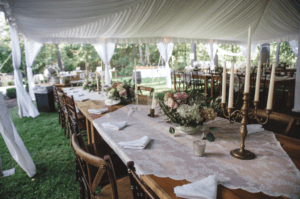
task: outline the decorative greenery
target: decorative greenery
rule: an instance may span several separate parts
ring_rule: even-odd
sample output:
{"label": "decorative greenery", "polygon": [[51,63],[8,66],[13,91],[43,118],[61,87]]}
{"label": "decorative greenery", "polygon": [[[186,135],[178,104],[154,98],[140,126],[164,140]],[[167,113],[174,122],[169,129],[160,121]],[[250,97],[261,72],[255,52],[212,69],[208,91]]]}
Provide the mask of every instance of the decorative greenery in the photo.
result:
{"label": "decorative greenery", "polygon": [[8,84],[9,86],[14,85],[14,81],[8,81]]}
{"label": "decorative greenery", "polygon": [[6,95],[10,98],[16,98],[16,88],[10,88],[6,89]]}
{"label": "decorative greenery", "polygon": [[170,92],[165,93],[164,100],[158,100],[161,108],[163,112],[168,118],[172,123],[176,123],[182,126],[196,126],[203,123],[203,122],[213,120],[216,115],[214,111],[213,107],[219,107],[215,103],[217,102],[212,101],[210,105],[211,107],[206,106],[205,102],[206,98],[203,94],[193,89],[190,93],[184,92],[176,92],[175,94]]}
{"label": "decorative greenery", "polygon": [[[96,78],[97,77],[93,76],[90,78],[86,78],[84,82],[83,83],[83,90],[84,90],[88,89],[89,91],[90,92],[98,87],[97,86]],[[99,78],[98,80],[98,84],[101,85],[100,80]]]}
{"label": "decorative greenery", "polygon": [[175,133],[175,129],[172,127],[170,127],[169,131],[172,135],[173,134]]}
{"label": "decorative greenery", "polygon": [[206,135],[206,139],[211,142],[213,142],[215,139],[214,135],[210,132]]}
{"label": "decorative greenery", "polygon": [[108,98],[116,100],[121,98],[126,99],[130,98],[130,97],[134,96],[134,89],[130,87],[130,84],[125,81],[123,83],[121,82],[114,82],[112,86],[113,87],[111,87],[107,89],[108,93]]}

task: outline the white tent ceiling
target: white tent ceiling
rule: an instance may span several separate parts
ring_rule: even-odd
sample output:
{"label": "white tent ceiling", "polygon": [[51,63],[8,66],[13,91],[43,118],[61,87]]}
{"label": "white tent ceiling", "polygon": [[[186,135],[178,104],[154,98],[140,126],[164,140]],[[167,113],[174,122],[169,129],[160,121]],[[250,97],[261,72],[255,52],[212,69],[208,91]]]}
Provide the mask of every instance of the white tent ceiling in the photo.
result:
{"label": "white tent ceiling", "polygon": [[213,39],[221,43],[241,43],[247,41],[247,36],[248,26],[251,25],[253,37],[252,40],[258,43],[276,41],[288,41],[298,38],[300,22],[299,4],[292,0],[83,0],[49,0],[45,1],[37,0],[2,0],[2,4],[7,17],[10,21],[10,25],[15,25],[19,33],[28,39],[43,43],[49,42],[58,43],[97,43],[103,38],[109,38],[117,42],[124,43],[156,43],[164,37],[169,36],[175,42],[181,42],[196,43],[205,42],[209,39]]}

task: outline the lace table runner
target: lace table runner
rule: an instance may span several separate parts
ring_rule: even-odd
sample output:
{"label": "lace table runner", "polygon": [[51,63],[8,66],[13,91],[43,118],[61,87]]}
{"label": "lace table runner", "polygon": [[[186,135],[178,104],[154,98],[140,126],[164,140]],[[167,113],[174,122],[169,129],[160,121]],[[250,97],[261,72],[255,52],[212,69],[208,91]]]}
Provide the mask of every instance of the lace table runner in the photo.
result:
{"label": "lace table runner", "polygon": [[[220,131],[212,133],[215,135],[215,142],[206,142],[205,156],[201,157],[195,156],[193,150],[193,141],[199,138],[200,135],[189,135],[183,134],[179,137],[175,137],[169,133],[169,128],[172,124],[165,122],[165,116],[160,116],[156,118],[148,117],[149,107],[145,106],[138,106],[139,110],[132,111],[137,105],[129,105],[114,112],[108,114],[98,119],[94,120],[94,125],[103,138],[121,158],[124,162],[133,161],[135,162],[137,173],[146,175],[153,174],[159,177],[169,177],[176,180],[180,180],[184,179],[193,182],[203,179],[213,174],[217,174],[218,178],[220,184],[231,189],[236,189],[240,188],[252,193],[261,192],[271,196],[285,196],[298,199],[300,195],[300,173],[292,161],[276,139],[274,133],[267,131],[251,134],[247,136],[245,144],[247,149],[255,153],[258,156],[253,160],[241,160],[233,158],[230,154],[230,150],[240,147],[239,123],[230,124],[226,119],[218,118],[207,123],[208,127],[217,127]],[[125,149],[116,144],[121,141],[129,141],[141,138],[146,135],[152,139],[149,145],[143,150]],[[104,122],[111,122],[114,121],[127,121],[129,125],[122,130],[118,131],[104,129],[101,125]]]}

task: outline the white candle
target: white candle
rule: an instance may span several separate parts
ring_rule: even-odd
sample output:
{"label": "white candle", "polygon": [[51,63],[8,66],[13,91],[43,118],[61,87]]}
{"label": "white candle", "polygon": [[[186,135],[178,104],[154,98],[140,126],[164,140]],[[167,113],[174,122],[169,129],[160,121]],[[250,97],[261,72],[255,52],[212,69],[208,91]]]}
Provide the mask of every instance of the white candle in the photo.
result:
{"label": "white candle", "polygon": [[249,25],[248,34],[248,47],[247,58],[246,69],[245,82],[244,93],[249,93],[250,83],[250,68],[251,52],[251,28]]}
{"label": "white candle", "polygon": [[268,98],[267,105],[267,109],[272,109],[273,101],[274,87],[275,79],[275,75],[276,65],[277,64],[273,63],[272,72],[271,71],[271,76],[269,84],[269,89]]}
{"label": "white candle", "polygon": [[99,91],[99,86],[98,75],[96,73],[96,79],[97,91]]}
{"label": "white candle", "polygon": [[230,84],[229,93],[228,104],[228,108],[233,108],[234,92],[234,62],[232,62],[231,72],[230,77]]}
{"label": "white candle", "polygon": [[261,61],[259,60],[257,72],[256,83],[255,93],[255,97],[254,101],[259,101],[259,97],[260,85],[261,69]]}
{"label": "white candle", "polygon": [[152,105],[152,109],[156,108],[155,107],[155,96],[153,91],[153,94]]}
{"label": "white candle", "polygon": [[135,92],[136,98],[138,93],[137,86],[137,73],[136,66],[134,66],[135,72]]}
{"label": "white candle", "polygon": [[102,61],[101,64],[101,88],[102,90],[101,91],[103,92],[104,85],[104,81],[103,74],[104,73],[103,68]]}
{"label": "white candle", "polygon": [[226,62],[224,61],[223,73],[222,86],[222,103],[225,103],[226,102],[225,97],[226,99]]}

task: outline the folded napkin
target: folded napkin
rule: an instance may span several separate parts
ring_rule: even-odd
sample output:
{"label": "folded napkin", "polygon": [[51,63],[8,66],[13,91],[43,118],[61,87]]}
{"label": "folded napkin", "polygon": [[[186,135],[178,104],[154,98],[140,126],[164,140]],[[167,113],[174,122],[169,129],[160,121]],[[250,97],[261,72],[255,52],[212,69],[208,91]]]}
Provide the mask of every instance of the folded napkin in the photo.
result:
{"label": "folded napkin", "polygon": [[72,87],[70,88],[64,88],[65,91],[73,90],[75,88]]}
{"label": "folded napkin", "polygon": [[147,136],[146,136],[142,137],[142,138],[138,140],[130,141],[119,142],[118,144],[124,148],[138,149],[142,149],[145,148],[150,141],[151,139]]}
{"label": "folded napkin", "polygon": [[248,134],[256,133],[263,132],[265,130],[262,126],[261,124],[248,124],[247,127]]}
{"label": "folded napkin", "polygon": [[217,193],[217,186],[218,184],[216,175],[211,175],[206,178],[202,180],[192,183],[181,186],[178,186],[174,188],[174,193],[175,193],[177,197],[187,198],[191,199],[200,198],[216,199]]}
{"label": "folded napkin", "polygon": [[87,97],[79,97],[74,100],[83,101],[90,99]]}
{"label": "folded napkin", "polygon": [[79,90],[74,90],[73,93],[77,93],[78,91]]}
{"label": "folded napkin", "polygon": [[84,93],[82,93],[77,95],[79,96],[77,97],[84,96]]}
{"label": "folded napkin", "polygon": [[107,129],[118,130],[123,129],[126,125],[127,127],[127,122],[125,121],[121,121],[123,122],[112,122],[102,123],[102,127]]}
{"label": "folded napkin", "polygon": [[103,108],[105,109],[88,109],[88,112],[94,114],[100,114],[104,113],[108,111],[108,108]]}

